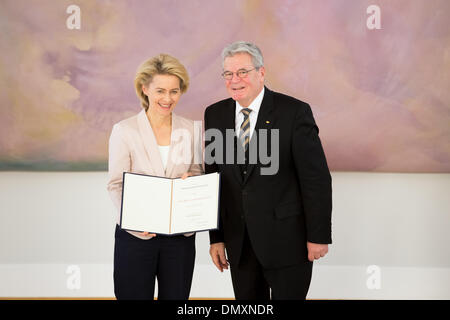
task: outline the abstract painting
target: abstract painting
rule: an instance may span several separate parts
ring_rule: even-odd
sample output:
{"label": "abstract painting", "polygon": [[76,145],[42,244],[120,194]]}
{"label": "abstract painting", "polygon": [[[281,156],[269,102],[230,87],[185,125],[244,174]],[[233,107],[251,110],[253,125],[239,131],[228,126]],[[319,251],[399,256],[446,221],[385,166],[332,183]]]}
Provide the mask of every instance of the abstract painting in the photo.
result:
{"label": "abstract painting", "polygon": [[[27,171],[107,171],[108,141],[113,123],[140,112],[141,108],[134,91],[133,80],[138,64],[159,53],[168,53],[178,58],[187,67],[191,80],[190,88],[181,98],[174,112],[200,122],[207,106],[227,96],[221,76],[222,71],[220,54],[225,45],[238,40],[252,41],[261,48],[265,61],[267,88],[293,96],[310,104],[317,122],[330,169],[334,171],[413,172],[450,172],[450,10],[450,2],[446,0],[378,0],[374,1],[358,0],[332,1],[298,0],[221,1],[217,0],[164,1],[160,0],[145,1],[133,0],[105,1],[1,0],[0,5],[0,82],[0,170]],[[368,10],[374,3],[379,11]],[[374,18],[379,25],[373,27]]]}

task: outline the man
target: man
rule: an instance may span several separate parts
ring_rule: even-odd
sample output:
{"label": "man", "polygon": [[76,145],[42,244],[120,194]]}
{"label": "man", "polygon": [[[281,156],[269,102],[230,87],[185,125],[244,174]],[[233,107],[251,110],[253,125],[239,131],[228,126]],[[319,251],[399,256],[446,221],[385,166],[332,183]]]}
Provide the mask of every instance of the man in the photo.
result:
{"label": "man", "polygon": [[[205,173],[221,172],[220,217],[220,229],[210,232],[210,254],[215,265],[222,272],[230,264],[233,287],[236,299],[305,299],[310,285],[313,261],[323,257],[328,251],[328,246],[331,242],[331,178],[314,119],[309,105],[299,100],[270,90],[264,86],[265,69],[261,52],[255,45],[247,42],[236,42],[226,47],[222,52],[225,86],[231,98],[217,102],[205,109],[205,130],[218,129],[225,138],[230,130],[235,130],[236,135],[233,141],[226,140],[221,150],[209,148],[213,141],[206,140]],[[271,155],[278,157],[278,171],[273,174],[264,174],[263,170],[268,164],[261,159],[261,152],[252,152],[252,142],[260,149],[265,146]],[[263,141],[263,130],[270,136],[278,137],[278,141],[272,141],[266,146],[256,143]],[[239,161],[239,154],[244,154],[244,161]],[[221,153],[227,161],[222,161],[218,158]]]}

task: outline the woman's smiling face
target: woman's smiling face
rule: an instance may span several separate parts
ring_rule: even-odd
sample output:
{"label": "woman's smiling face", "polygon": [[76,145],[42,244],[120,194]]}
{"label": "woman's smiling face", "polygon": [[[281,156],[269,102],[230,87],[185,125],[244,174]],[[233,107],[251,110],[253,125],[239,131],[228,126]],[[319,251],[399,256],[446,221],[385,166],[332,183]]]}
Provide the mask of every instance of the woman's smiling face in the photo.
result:
{"label": "woman's smiling face", "polygon": [[149,111],[157,113],[163,116],[166,116],[171,114],[181,96],[180,79],[176,76],[163,74],[155,75],[150,83],[147,87],[143,86],[143,92],[147,95],[149,102]]}

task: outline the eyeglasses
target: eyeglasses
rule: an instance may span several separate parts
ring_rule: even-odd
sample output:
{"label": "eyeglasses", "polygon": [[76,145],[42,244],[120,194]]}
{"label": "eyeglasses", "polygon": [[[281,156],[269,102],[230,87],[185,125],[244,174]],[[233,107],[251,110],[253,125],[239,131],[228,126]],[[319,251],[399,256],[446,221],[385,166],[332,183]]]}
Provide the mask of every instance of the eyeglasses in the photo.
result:
{"label": "eyeglasses", "polygon": [[244,69],[240,69],[236,72],[226,71],[222,73],[222,77],[226,80],[231,80],[233,79],[233,75],[236,74],[237,76],[238,77],[242,79],[243,78],[247,77],[249,72],[254,70],[257,68],[255,68],[248,70]]}

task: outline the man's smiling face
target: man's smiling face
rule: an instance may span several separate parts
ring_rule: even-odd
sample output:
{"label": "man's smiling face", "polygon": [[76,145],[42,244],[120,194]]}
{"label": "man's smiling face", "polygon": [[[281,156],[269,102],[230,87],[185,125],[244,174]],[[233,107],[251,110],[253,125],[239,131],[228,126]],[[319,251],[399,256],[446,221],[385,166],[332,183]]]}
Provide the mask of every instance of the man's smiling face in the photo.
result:
{"label": "man's smiling face", "polygon": [[[238,101],[241,106],[248,107],[261,91],[264,85],[264,78],[265,70],[263,66],[257,70],[253,65],[251,55],[244,53],[239,53],[225,58],[223,66],[224,66],[224,72],[234,72],[233,76],[231,80],[225,80],[226,88],[229,94],[234,100]],[[239,78],[235,73],[240,70],[250,70],[245,77]]]}

